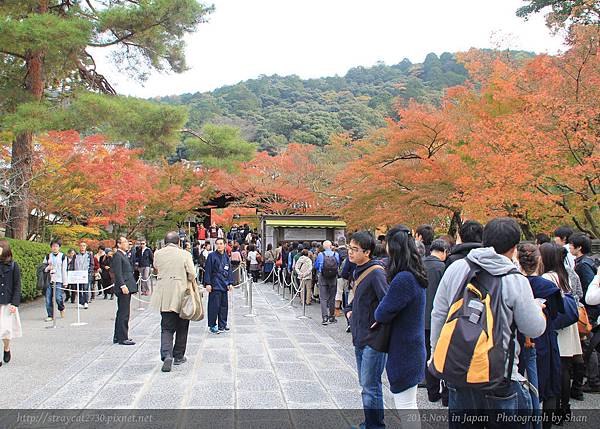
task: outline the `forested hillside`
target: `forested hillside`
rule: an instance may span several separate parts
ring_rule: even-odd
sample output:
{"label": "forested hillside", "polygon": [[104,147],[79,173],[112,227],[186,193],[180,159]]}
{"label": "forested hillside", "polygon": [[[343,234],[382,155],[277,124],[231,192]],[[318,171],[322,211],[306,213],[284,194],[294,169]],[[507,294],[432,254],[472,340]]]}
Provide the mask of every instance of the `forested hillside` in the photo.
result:
{"label": "forested hillside", "polygon": [[[463,83],[468,76],[463,64],[458,64],[453,54],[444,53],[440,56],[430,53],[422,64],[413,64],[407,59],[390,66],[380,63],[372,67],[354,67],[344,77],[340,76],[303,80],[296,76],[264,76],[204,93],[185,94],[160,98],[161,102],[190,106],[189,128],[199,130],[207,123],[232,125],[241,128],[244,139],[257,143],[259,150],[265,150],[272,153],[292,142],[321,146],[327,144],[332,134],[348,132],[354,139],[363,138],[371,128],[383,126],[385,117],[396,117],[397,104],[413,99],[422,102],[437,103],[445,88]],[[185,157],[185,152],[179,155]]]}
{"label": "forested hillside", "polygon": [[371,68],[357,67],[352,69],[343,77],[338,76],[304,80],[296,76],[263,76],[210,92],[164,97],[159,101],[190,106],[189,128],[200,129],[205,123],[228,124],[241,128],[245,139],[257,143],[260,149],[272,152],[292,142],[326,145],[332,133],[348,132],[355,138],[363,138],[370,128],[383,126],[385,117],[395,115],[394,106],[398,99],[407,100],[413,98],[422,101],[439,99],[443,88],[462,83],[467,76],[466,69],[456,62],[452,54],[446,53],[439,56],[430,53],[423,64],[413,64],[407,59],[395,65],[379,64]]}

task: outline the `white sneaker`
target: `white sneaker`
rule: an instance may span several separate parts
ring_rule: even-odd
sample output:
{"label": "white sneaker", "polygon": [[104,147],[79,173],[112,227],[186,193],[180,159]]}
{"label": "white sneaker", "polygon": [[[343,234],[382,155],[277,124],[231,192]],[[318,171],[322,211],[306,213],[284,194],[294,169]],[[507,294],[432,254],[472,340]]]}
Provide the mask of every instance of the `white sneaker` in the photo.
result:
{"label": "white sneaker", "polygon": [[83,307],[84,309],[88,309],[88,303],[85,303]]}

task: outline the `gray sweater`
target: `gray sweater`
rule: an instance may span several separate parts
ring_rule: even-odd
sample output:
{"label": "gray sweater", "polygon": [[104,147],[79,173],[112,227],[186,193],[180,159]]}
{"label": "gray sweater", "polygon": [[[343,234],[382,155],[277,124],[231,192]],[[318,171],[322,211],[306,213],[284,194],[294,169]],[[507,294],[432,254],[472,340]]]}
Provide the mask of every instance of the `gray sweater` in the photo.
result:
{"label": "gray sweater", "polygon": [[[529,283],[524,276],[516,274],[510,274],[502,277],[502,296],[504,317],[508,324],[505,328],[503,334],[503,348],[508,350],[511,335],[510,328],[514,320],[519,332],[530,338],[536,338],[543,334],[546,328],[546,320],[539,304],[535,300]],[[431,316],[431,349],[433,354],[442,328],[446,320],[450,306],[460,287],[465,281],[469,271],[469,266],[467,260],[460,260],[449,266],[441,281],[434,299],[433,310]],[[492,247],[471,250],[467,258],[493,275],[502,275],[515,268],[513,262],[505,256],[497,254]],[[524,377],[519,374],[517,368],[519,359],[520,347],[518,341],[515,341],[515,356],[511,380],[524,380]]]}

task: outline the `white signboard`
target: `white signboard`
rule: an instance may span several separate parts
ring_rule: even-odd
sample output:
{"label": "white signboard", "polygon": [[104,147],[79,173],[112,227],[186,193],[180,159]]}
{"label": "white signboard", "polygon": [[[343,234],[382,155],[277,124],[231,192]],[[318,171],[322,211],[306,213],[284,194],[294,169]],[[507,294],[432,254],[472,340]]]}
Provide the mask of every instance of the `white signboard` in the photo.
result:
{"label": "white signboard", "polygon": [[284,240],[289,241],[323,241],[327,239],[327,229],[300,228],[284,228]]}
{"label": "white signboard", "polygon": [[68,278],[68,284],[88,284],[88,271],[69,271],[67,272]]}

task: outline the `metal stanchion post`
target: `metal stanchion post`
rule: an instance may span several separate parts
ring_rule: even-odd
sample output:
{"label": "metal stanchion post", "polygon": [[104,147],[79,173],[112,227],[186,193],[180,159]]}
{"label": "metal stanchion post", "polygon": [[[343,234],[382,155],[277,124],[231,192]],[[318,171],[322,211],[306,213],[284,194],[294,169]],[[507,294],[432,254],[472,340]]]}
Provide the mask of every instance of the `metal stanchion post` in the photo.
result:
{"label": "metal stanchion post", "polygon": [[279,294],[281,282],[281,268],[278,268],[277,271],[277,294]]}
{"label": "metal stanchion post", "polygon": [[81,322],[80,317],[80,309],[81,305],[80,300],[80,295],[79,282],[77,285],[77,322],[75,323],[71,323],[71,326],[82,326],[88,324],[84,322]]}
{"label": "metal stanchion post", "polygon": [[[304,282],[304,286],[303,286],[301,295],[302,303],[302,315],[297,317],[299,319],[308,319],[311,317],[306,316],[306,303],[307,293],[306,282]],[[301,282],[301,286],[303,284],[302,280]]]}
{"label": "metal stanchion post", "polygon": [[141,296],[141,287],[143,274],[141,272],[138,281],[138,311],[144,311],[145,309],[142,304]]}
{"label": "metal stanchion post", "polygon": [[253,312],[252,292],[253,286],[253,279],[252,281],[251,277],[247,283],[248,293],[248,303],[249,305],[248,314],[244,315],[244,317],[254,317],[256,316]]}

